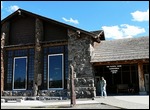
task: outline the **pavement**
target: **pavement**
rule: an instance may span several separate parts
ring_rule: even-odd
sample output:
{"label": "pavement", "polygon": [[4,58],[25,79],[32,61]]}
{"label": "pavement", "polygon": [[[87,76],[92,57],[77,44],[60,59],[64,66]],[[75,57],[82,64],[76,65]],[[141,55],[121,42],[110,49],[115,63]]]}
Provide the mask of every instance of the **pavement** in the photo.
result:
{"label": "pavement", "polygon": [[136,95],[132,96],[108,96],[105,100],[105,98],[100,99],[102,98],[96,98],[94,99],[100,103],[103,103],[117,107],[119,107],[125,109],[149,109],[149,95],[142,96],[140,95]]}
{"label": "pavement", "polygon": [[98,96],[93,99],[88,98],[86,99],[76,99],[76,105],[72,107],[71,108],[70,101],[71,100],[48,100],[50,101],[45,100],[41,101],[35,100],[26,101],[22,100],[21,102],[13,102],[1,103],[1,109],[13,109],[17,108],[36,109],[34,108],[39,109],[149,109],[149,95],[123,95],[121,96],[108,96],[105,98]]}

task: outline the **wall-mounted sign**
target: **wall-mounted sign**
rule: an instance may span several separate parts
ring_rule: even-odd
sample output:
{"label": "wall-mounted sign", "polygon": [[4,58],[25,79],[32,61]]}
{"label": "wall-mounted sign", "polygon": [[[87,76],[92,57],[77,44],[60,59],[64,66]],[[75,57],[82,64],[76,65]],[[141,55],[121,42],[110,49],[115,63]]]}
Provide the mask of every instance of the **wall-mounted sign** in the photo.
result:
{"label": "wall-mounted sign", "polygon": [[116,74],[118,72],[119,68],[123,67],[120,65],[109,65],[111,66],[105,66],[110,69],[108,70],[110,70],[112,74]]}

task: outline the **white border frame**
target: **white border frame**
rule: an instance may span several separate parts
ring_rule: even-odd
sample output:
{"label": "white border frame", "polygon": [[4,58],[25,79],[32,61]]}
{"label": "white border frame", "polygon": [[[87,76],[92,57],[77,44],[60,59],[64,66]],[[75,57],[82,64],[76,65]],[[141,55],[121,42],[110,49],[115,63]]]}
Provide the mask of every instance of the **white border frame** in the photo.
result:
{"label": "white border frame", "polygon": [[[28,61],[27,63],[28,59],[27,61],[27,56],[23,56],[25,57],[14,57],[13,72],[13,81],[12,90],[26,90],[27,88],[27,65]],[[25,89],[14,89],[14,81],[15,69],[15,59],[21,59],[22,58],[26,58],[26,76],[25,85]]]}
{"label": "white border frame", "polygon": [[[63,53],[59,54],[49,54],[48,57],[48,81],[47,79],[48,83],[47,81],[48,87],[47,85],[48,90],[60,90],[64,89],[64,60],[63,55],[64,57]],[[49,57],[52,56],[58,56],[61,55],[62,59],[62,88],[49,88]]]}

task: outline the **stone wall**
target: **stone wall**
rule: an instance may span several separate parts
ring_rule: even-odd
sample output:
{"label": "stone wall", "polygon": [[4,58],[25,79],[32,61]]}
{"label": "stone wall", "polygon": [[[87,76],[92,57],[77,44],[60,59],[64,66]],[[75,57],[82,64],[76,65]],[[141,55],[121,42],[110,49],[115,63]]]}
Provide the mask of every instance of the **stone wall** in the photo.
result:
{"label": "stone wall", "polygon": [[[67,98],[67,90],[66,89],[64,90],[39,90],[37,95],[40,96],[45,96],[56,97],[60,97]],[[17,90],[12,90],[14,91],[3,91],[1,95],[4,96],[33,96],[33,91],[31,90],[19,90],[21,91]]]}
{"label": "stone wall", "polygon": [[[76,98],[90,98],[95,97],[94,77],[94,70],[91,63],[90,62],[92,51],[91,46],[93,42],[92,41],[90,37],[90,36],[85,35],[81,33],[80,36],[77,32],[70,30],[68,30],[68,61],[69,61],[68,65],[69,67],[70,63],[73,65],[74,69],[74,78],[75,88]],[[70,95],[70,86],[69,82],[71,81],[68,81],[68,94]],[[70,74],[70,70],[69,68],[69,72]]]}

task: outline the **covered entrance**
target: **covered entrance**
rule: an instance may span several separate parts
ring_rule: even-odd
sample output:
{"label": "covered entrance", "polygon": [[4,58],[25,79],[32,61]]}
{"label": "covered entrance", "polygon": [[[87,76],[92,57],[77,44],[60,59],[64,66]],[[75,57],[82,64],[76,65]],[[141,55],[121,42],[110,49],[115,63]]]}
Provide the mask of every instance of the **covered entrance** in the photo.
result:
{"label": "covered entrance", "polygon": [[107,83],[107,94],[149,94],[149,68],[148,70],[149,64],[149,37],[140,37],[142,38],[137,38],[121,39],[115,40],[101,41],[101,43],[97,44],[95,44],[93,55],[91,59],[91,63],[93,64],[95,71],[95,78],[99,76],[103,76],[106,79]]}
{"label": "covered entrance", "polygon": [[[96,91],[98,91],[99,87],[98,89],[97,80],[98,80],[103,76],[106,80],[107,81],[107,85],[106,90],[107,88],[107,93],[108,95],[123,94],[139,94],[139,90],[141,81],[140,82],[139,75],[138,64],[118,64],[114,65],[95,65],[95,83]],[[149,72],[148,68],[149,64],[143,64],[143,72],[145,77],[144,80],[145,84],[143,85],[147,88],[146,91],[148,93],[149,93],[149,89],[147,85],[148,85],[147,80],[148,80]],[[99,92],[96,92],[97,97],[99,94],[100,96]],[[145,79],[146,78],[148,79]]]}

